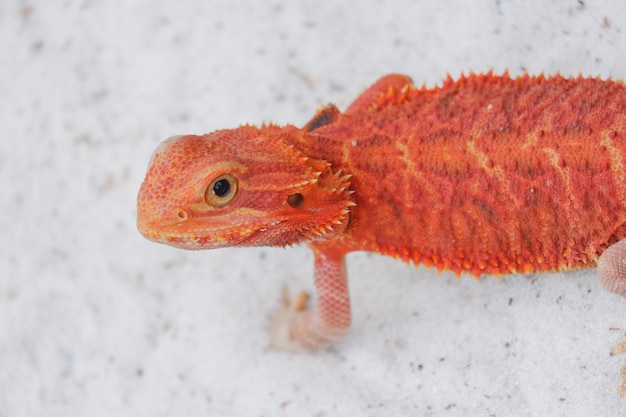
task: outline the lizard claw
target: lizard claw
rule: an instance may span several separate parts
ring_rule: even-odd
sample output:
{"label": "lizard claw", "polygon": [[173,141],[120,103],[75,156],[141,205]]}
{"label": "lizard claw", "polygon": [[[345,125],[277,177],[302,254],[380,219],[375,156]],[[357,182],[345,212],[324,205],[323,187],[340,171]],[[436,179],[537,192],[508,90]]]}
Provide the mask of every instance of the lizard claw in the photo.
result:
{"label": "lizard claw", "polygon": [[292,351],[300,351],[305,350],[301,345],[294,341],[290,333],[290,324],[296,316],[304,311],[310,297],[308,293],[304,292],[299,292],[292,298],[290,298],[288,288],[284,286],[282,292],[282,307],[279,312],[275,315],[270,326],[270,334],[272,347],[279,350]]}
{"label": "lizard claw", "polygon": [[302,311],[306,309],[306,306],[310,297],[308,293],[304,292],[298,292],[291,300],[289,296],[289,291],[287,286],[283,286],[282,294],[283,308],[288,308],[293,310],[296,312]]}

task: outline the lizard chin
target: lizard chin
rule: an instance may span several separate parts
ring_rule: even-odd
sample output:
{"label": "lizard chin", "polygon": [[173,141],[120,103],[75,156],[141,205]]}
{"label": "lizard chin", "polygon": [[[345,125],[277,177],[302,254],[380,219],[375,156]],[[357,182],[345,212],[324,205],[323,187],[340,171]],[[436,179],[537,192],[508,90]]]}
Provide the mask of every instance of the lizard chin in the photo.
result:
{"label": "lizard chin", "polygon": [[343,216],[327,224],[314,224],[295,226],[289,221],[256,222],[236,223],[220,222],[221,227],[216,228],[214,223],[210,225],[200,220],[191,219],[180,222],[145,221],[140,215],[138,219],[137,227],[140,233],[147,239],[179,248],[191,250],[212,249],[227,247],[274,246],[283,247],[309,241],[317,241],[331,239],[337,234],[342,232],[349,223],[348,210],[344,210]]}

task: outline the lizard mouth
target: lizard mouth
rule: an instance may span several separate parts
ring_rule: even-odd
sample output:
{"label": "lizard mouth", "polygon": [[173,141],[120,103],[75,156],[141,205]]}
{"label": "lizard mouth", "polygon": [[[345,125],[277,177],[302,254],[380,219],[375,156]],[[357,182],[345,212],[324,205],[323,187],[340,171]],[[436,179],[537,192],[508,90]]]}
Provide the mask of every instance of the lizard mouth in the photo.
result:
{"label": "lizard mouth", "polygon": [[[167,223],[159,222],[144,222],[139,220],[137,224],[138,231],[147,239],[179,248],[196,250],[205,249],[212,249],[231,246],[252,246],[248,242],[256,235],[264,229],[261,229],[239,224],[235,226],[229,223],[219,223],[224,225],[220,227],[213,226],[209,227],[203,222],[189,219],[183,222],[171,222]],[[193,229],[193,233],[188,231]]]}

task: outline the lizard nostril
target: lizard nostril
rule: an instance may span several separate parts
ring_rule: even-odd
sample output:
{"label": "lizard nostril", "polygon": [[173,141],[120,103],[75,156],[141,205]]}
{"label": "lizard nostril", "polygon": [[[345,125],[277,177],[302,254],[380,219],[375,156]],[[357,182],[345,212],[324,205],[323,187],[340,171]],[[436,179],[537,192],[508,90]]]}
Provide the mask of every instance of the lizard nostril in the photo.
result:
{"label": "lizard nostril", "polygon": [[176,213],[176,218],[180,221],[186,221],[188,217],[188,213],[183,209],[178,209]]}

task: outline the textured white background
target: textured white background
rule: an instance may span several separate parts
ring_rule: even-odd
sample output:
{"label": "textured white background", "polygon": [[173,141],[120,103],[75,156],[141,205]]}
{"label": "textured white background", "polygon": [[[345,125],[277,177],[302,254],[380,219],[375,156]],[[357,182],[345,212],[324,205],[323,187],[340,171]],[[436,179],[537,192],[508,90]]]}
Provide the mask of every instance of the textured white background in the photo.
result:
{"label": "textured white background", "polygon": [[135,230],[135,197],[151,153],[159,141],[173,134],[196,133],[266,121],[303,125],[319,106],[332,101],[342,109],[381,74],[401,71],[430,86],[467,70],[578,74],[623,78],[626,72],[626,7],[623,1],[540,0],[298,1],[277,0],[223,1],[32,1],[4,0],[0,3],[0,232],[0,416],[591,416],[624,416],[626,401],[617,396],[618,374],[623,358],[609,357],[610,347],[624,339],[626,323],[626,301],[597,287],[594,270],[572,273],[475,280],[406,265],[390,259],[363,253],[348,256],[355,325],[347,338],[332,348],[309,354],[288,354],[270,350],[266,328],[284,283],[294,290],[312,288],[312,257],[307,247],[231,249],[192,253],[146,242]]}

